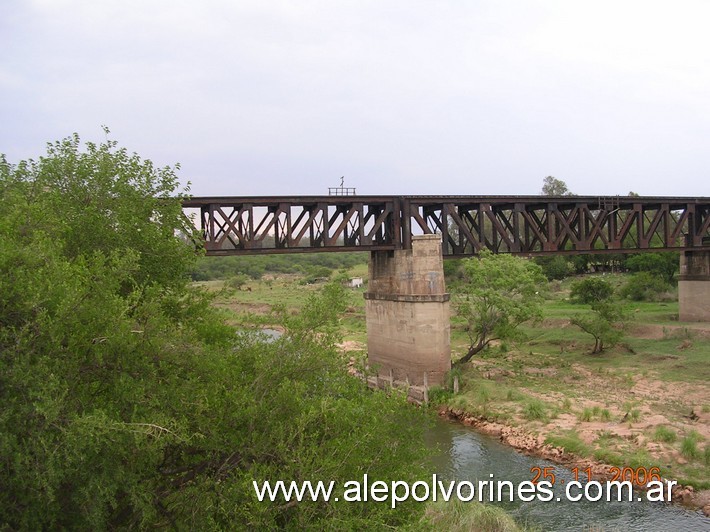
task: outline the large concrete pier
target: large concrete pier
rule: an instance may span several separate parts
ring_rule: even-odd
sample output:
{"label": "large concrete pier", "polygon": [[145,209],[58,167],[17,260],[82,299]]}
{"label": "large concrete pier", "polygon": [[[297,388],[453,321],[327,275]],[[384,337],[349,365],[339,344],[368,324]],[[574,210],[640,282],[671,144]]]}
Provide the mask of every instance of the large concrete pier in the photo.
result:
{"label": "large concrete pier", "polygon": [[446,291],[444,277],[440,235],[422,235],[413,237],[411,250],[377,251],[371,252],[368,290],[365,294],[368,347],[368,358],[370,366],[376,368],[381,376],[390,376],[395,380],[408,381],[412,384],[440,384],[451,367],[449,295]]}
{"label": "large concrete pier", "polygon": [[679,293],[679,321],[710,322],[710,251],[682,251],[680,259],[680,273],[678,285]]}

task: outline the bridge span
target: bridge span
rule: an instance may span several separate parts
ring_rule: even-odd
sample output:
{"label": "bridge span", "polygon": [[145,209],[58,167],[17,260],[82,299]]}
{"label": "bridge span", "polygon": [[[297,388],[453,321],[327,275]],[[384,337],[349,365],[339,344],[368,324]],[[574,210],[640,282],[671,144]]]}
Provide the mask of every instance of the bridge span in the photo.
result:
{"label": "bridge span", "polygon": [[420,234],[441,234],[442,251],[445,256],[471,256],[486,248],[498,253],[511,253],[523,255],[601,253],[628,253],[647,250],[710,250],[710,198],[670,197],[526,196],[280,196],[276,197],[194,197],[183,201],[185,209],[199,210],[199,219],[208,255],[229,255],[306,252],[377,251],[411,249],[413,236]]}
{"label": "bridge span", "polygon": [[386,377],[416,384],[439,384],[451,366],[449,307],[443,272],[443,257],[472,256],[486,248],[495,252],[521,255],[626,253],[664,251],[681,251],[679,286],[679,317],[681,321],[710,321],[710,198],[672,197],[524,196],[349,196],[195,197],[182,201],[187,214],[197,212],[207,254],[217,256],[280,253],[371,251],[368,288],[365,294],[369,361]]}

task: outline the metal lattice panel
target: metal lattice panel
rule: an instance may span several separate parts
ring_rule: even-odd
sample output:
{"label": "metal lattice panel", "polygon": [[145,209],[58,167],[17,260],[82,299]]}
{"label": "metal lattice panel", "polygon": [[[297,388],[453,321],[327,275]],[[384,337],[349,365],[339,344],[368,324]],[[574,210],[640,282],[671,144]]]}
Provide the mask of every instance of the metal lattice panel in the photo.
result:
{"label": "metal lattice panel", "polygon": [[292,252],[380,250],[390,250],[400,247],[399,204],[397,198],[378,198],[356,196],[352,197],[236,198],[194,198],[183,203],[186,208],[199,208],[202,229],[208,254],[285,253]]}
{"label": "metal lattice panel", "polygon": [[322,251],[386,250],[410,248],[412,235],[441,233],[444,255],[472,255],[487,247],[495,252],[530,255],[554,253],[622,253],[646,250],[710,249],[710,198],[491,196],[316,196],[310,197],[193,198],[184,202],[185,209],[199,209],[201,225],[208,254],[284,253]]}

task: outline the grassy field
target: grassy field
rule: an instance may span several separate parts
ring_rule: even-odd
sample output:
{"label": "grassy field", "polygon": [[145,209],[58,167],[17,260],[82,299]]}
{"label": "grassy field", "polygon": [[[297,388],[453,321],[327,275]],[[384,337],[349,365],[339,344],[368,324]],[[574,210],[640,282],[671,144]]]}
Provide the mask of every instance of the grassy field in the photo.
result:
{"label": "grassy field", "polygon": [[[678,306],[670,294],[666,303],[629,302],[626,306],[629,318],[624,338],[619,344],[596,355],[590,355],[593,339],[568,321],[575,314],[589,312],[588,308],[568,300],[570,280],[552,284],[547,294],[542,323],[524,325],[526,340],[514,344],[497,342],[460,370],[461,391],[456,397],[445,391],[433,394],[449,406],[490,420],[521,427],[574,454],[613,465],[650,468],[657,465],[663,475],[702,489],[710,488],[710,325],[677,322]],[[298,275],[279,275],[248,282],[238,290],[225,288],[222,281],[198,283],[219,293],[217,304],[228,312],[235,326],[270,325],[269,313],[275,304],[284,305],[288,312],[297,312],[308,295],[319,288],[319,283],[305,285]],[[351,290],[348,309],[342,319],[346,347],[357,357],[366,357],[366,339],[363,292],[363,288]],[[452,358],[457,360],[467,349],[467,339],[460,321],[452,317]],[[360,265],[350,271],[348,275],[366,277],[366,265]],[[622,283],[622,276],[607,276],[615,283]]]}
{"label": "grassy field", "polygon": [[[501,343],[489,349],[463,369],[461,394],[447,399],[449,406],[510,425],[523,426],[532,433],[544,436],[546,442],[583,457],[622,467],[659,467],[663,475],[703,490],[710,487],[710,324],[678,323],[678,302],[629,302],[625,304],[628,317],[625,335],[619,344],[598,354],[591,355],[592,338],[568,322],[571,315],[589,313],[588,307],[569,302],[569,281],[565,281],[548,294],[542,324],[525,324],[526,341],[513,345]],[[452,340],[455,358],[465,350],[466,336],[453,317]]]}

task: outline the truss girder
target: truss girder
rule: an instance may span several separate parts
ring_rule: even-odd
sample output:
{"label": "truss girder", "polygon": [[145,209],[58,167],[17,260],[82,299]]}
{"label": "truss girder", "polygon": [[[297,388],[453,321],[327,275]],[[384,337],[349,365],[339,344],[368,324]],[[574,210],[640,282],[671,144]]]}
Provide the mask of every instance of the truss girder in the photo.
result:
{"label": "truss girder", "polygon": [[374,200],[319,198],[236,198],[202,201],[197,197],[183,202],[186,209],[199,207],[201,212],[201,227],[204,238],[204,244],[208,255],[216,255],[326,251],[391,250],[401,246],[399,223],[399,204],[396,198],[381,198]]}
{"label": "truss girder", "polygon": [[321,196],[267,197],[192,198],[182,202],[185,209],[201,209],[200,222],[207,252],[214,255],[326,251],[387,250],[410,248],[412,237],[418,234],[441,234],[444,255],[473,255],[486,248],[498,253],[529,255],[551,254],[618,253],[691,249],[710,249],[710,198],[628,197],[461,196],[359,196],[343,197]]}

